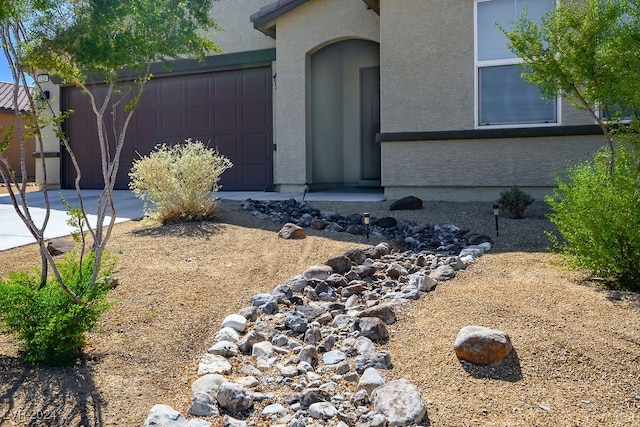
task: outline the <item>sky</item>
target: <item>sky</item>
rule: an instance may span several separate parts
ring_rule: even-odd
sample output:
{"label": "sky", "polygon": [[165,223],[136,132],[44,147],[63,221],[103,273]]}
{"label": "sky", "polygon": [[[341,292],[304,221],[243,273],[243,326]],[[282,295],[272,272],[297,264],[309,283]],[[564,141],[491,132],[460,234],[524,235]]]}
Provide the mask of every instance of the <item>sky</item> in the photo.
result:
{"label": "sky", "polygon": [[8,82],[12,83],[14,82],[12,74],[8,66],[4,53],[0,50],[0,82]]}

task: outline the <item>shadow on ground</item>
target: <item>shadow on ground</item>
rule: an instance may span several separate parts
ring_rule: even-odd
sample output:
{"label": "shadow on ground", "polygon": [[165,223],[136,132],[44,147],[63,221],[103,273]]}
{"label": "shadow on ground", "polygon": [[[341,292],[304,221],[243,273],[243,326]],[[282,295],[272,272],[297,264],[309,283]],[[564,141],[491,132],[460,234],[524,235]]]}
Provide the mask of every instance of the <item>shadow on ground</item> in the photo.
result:
{"label": "shadow on ground", "polygon": [[59,368],[27,364],[17,357],[0,355],[0,426],[67,426],[102,427],[103,423],[100,394],[96,388],[90,367],[81,358],[71,367]]}
{"label": "shadow on ground", "polygon": [[458,359],[461,365],[470,376],[479,379],[489,379],[510,382],[517,382],[523,379],[522,371],[518,355],[515,349],[512,350],[499,364],[495,365],[485,366],[475,365],[466,361]]}
{"label": "shadow on ground", "polygon": [[190,222],[151,226],[147,226],[143,228],[135,230],[131,233],[138,236],[153,237],[161,238],[170,236],[175,237],[185,237],[196,238],[194,237],[206,238],[214,235],[221,231],[224,226],[225,225],[218,222]]}

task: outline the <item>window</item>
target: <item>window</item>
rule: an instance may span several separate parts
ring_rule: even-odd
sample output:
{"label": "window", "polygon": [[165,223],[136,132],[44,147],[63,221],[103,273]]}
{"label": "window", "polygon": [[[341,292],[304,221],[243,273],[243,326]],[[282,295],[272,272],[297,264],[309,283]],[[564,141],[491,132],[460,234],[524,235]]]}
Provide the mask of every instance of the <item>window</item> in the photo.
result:
{"label": "window", "polygon": [[508,48],[508,40],[495,23],[499,23],[503,28],[508,29],[517,18],[527,10],[529,19],[538,20],[545,13],[555,7],[556,0],[476,0],[476,9],[475,36],[476,104],[477,108],[476,121],[478,127],[495,126],[544,125],[559,124],[557,102],[543,100],[537,87],[523,80],[520,75],[522,71],[521,62]]}

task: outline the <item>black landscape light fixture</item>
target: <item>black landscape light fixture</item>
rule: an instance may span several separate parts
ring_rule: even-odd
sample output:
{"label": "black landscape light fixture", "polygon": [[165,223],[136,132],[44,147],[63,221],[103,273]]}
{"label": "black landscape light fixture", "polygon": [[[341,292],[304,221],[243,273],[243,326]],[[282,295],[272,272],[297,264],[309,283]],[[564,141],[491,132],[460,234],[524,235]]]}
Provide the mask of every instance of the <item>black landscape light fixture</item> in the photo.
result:
{"label": "black landscape light fixture", "polygon": [[367,240],[369,240],[370,234],[369,228],[370,222],[370,213],[366,212],[364,213],[363,214],[363,218],[364,224],[366,227],[366,234]]}
{"label": "black landscape light fixture", "polygon": [[496,236],[499,236],[499,224],[498,220],[499,216],[499,206],[498,204],[494,204],[493,207],[493,213],[495,218],[495,222]]}

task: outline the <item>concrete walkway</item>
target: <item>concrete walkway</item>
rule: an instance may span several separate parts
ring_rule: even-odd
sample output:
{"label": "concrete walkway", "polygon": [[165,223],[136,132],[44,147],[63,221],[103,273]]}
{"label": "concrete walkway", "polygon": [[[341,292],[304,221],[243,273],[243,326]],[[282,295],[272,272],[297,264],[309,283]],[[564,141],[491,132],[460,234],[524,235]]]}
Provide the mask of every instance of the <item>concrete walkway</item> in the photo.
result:
{"label": "concrete walkway", "polygon": [[[250,198],[257,200],[286,200],[292,198],[308,201],[374,202],[384,201],[383,191],[379,189],[359,189],[344,188],[319,192],[305,193],[249,192],[233,192],[221,191],[215,194],[219,199],[241,201]],[[28,244],[34,243],[34,239],[15,211],[8,195],[0,195],[0,251]],[[45,238],[49,239],[69,235],[73,230],[66,222],[68,218],[67,210],[62,201],[61,196],[73,206],[78,206],[78,199],[74,190],[51,190],[48,192],[51,208],[50,217],[45,233]],[[125,190],[118,190],[113,192],[117,215],[116,222],[122,222],[143,217],[143,202],[135,197],[131,191]],[[27,200],[32,217],[37,225],[41,226],[44,220],[46,211],[42,192],[32,192],[27,194]],[[83,202],[89,214],[89,220],[95,225],[96,218],[95,213],[100,190],[82,190]]]}

